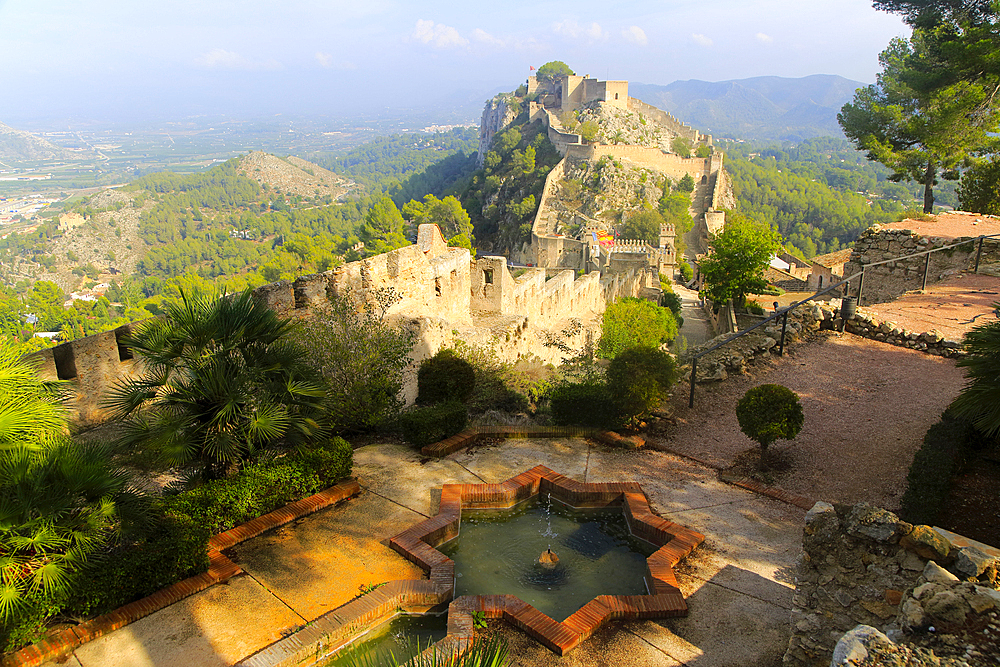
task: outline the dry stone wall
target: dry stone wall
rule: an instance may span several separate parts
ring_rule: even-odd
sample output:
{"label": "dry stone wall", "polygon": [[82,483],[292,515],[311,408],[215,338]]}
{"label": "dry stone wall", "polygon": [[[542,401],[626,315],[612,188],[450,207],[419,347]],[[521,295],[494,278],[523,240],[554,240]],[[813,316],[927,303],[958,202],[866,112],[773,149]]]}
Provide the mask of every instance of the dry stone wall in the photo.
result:
{"label": "dry stone wall", "polygon": [[[401,298],[386,311],[387,322],[411,330],[416,341],[404,388],[404,399],[413,401],[416,393],[415,373],[421,361],[459,338],[469,344],[491,348],[498,358],[513,362],[520,358],[535,357],[546,363],[560,363],[564,352],[550,344],[554,337],[570,348],[579,349],[598,329],[606,304],[625,296],[638,296],[659,286],[657,277],[648,271],[603,276],[596,272],[577,279],[571,270],[547,279],[545,269],[530,270],[516,279],[509,271],[504,257],[486,257],[473,260],[468,250],[448,247],[436,225],[421,225],[414,245],[352,263],[327,272],[271,283],[255,290],[254,296],[285,317],[307,316],[330,298],[351,298],[360,305],[374,300],[381,289],[390,288]],[[119,343],[134,324],[73,341],[32,354],[41,378],[69,380],[76,394],[70,409],[73,421],[84,428],[99,425],[108,418],[100,401],[117,381],[137,376],[142,370],[130,350]]]}
{"label": "dry stone wall", "polygon": [[[844,268],[844,277],[849,276],[861,271],[864,265],[958,243],[963,245],[929,254],[928,285],[957,273],[974,268],[978,245],[976,237],[963,237],[955,239],[919,235],[908,230],[888,229],[876,225],[864,231],[855,243],[853,251]],[[926,256],[921,255],[866,268],[862,293],[862,304],[882,303],[894,300],[908,291],[921,289],[925,266]],[[1000,261],[1000,239],[984,239],[982,252],[981,263],[994,263]],[[857,289],[857,281],[852,281],[852,288]]]}
{"label": "dry stone wall", "polygon": [[967,666],[995,664],[1000,655],[987,655],[996,645],[987,628],[1000,608],[1000,594],[997,590],[1000,551],[936,528],[908,524],[886,510],[863,504],[851,506],[819,502],[806,514],[803,538],[803,551],[798,568],[791,615],[792,635],[783,662],[788,667],[860,664],[865,657],[860,649],[837,645],[840,638],[860,624],[878,629],[895,642],[933,645],[938,655],[949,654],[964,661]]}

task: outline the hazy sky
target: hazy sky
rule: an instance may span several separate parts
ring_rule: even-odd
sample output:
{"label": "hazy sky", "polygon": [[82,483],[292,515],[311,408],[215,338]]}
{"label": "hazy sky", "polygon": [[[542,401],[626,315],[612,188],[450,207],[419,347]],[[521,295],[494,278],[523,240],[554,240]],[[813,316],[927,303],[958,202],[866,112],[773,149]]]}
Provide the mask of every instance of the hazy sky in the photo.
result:
{"label": "hazy sky", "polygon": [[420,3],[377,0],[0,0],[0,121],[65,117],[124,118],[154,114],[163,117],[200,113],[223,113],[246,117],[268,113],[302,114],[364,112],[428,106],[443,98],[479,102],[498,89],[513,89],[535,67],[554,59],[564,60],[580,74],[663,85],[679,79],[721,80],[766,75],[797,77],[812,74],[835,74],[870,83],[878,70],[877,56],[893,36],[909,34],[899,18],[872,10],[869,0],[613,0],[460,2],[429,0]]}

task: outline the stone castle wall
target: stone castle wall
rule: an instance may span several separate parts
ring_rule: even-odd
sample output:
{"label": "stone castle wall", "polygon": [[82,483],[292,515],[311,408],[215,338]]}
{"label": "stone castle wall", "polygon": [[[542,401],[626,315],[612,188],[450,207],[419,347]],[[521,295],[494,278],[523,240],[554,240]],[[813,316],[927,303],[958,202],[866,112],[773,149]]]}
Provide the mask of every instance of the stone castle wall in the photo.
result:
{"label": "stone castle wall", "polygon": [[585,144],[587,145],[568,146],[566,154],[567,158],[596,161],[605,156],[615,159],[627,159],[641,166],[656,170],[668,176],[675,181],[689,174],[697,181],[712,174],[713,166],[721,167],[721,159],[711,158],[685,158],[673,153],[666,153],[656,147],[628,145],[611,145]]}
{"label": "stone castle wall", "polygon": [[[798,571],[791,615],[792,634],[783,664],[789,667],[828,667],[839,638],[859,624],[876,627],[894,639],[905,640],[909,634],[934,633],[941,635],[983,627],[984,614],[1000,607],[1000,592],[996,591],[1000,551],[937,528],[906,523],[890,512],[864,504],[835,506],[819,501],[805,516],[803,552]],[[965,650],[964,641],[958,650]]]}
{"label": "stone castle wall", "polygon": [[[855,243],[850,259],[844,266],[844,277],[849,276],[861,271],[863,265],[900,256],[951,245],[966,240],[970,241],[956,248],[931,253],[928,270],[928,284],[932,284],[961,271],[974,269],[979,242],[973,237],[965,237],[956,239],[922,236],[908,230],[888,229],[875,225],[864,232]],[[862,296],[863,304],[882,303],[894,300],[908,291],[921,289],[926,257],[918,256],[866,268]],[[981,264],[1000,262],[1000,239],[984,239]],[[858,281],[851,281],[852,294],[856,293]]]}
{"label": "stone castle wall", "polygon": [[703,143],[712,144],[712,135],[704,135],[694,128],[684,123],[671,114],[635,98],[628,98],[628,109],[644,115],[651,118],[677,135],[690,141],[694,144]]}
{"label": "stone castle wall", "polygon": [[[448,247],[436,225],[420,225],[416,244],[320,273],[272,283],[255,290],[253,295],[283,316],[298,317],[310,315],[330,297],[350,297],[361,303],[370,302],[378,289],[391,287],[401,299],[386,311],[387,322],[413,331],[416,341],[404,388],[404,397],[410,403],[416,395],[415,374],[420,362],[458,338],[473,345],[492,347],[497,357],[512,362],[524,357],[537,357],[545,363],[560,363],[563,353],[545,343],[562,331],[571,320],[580,321],[579,331],[563,343],[579,348],[598,328],[605,305],[623,296],[635,296],[658,286],[658,279],[649,272],[636,271],[602,277],[596,272],[574,280],[575,274],[569,270],[546,280],[545,269],[530,270],[517,279],[509,272],[504,257],[484,257],[473,261],[468,250]],[[106,421],[107,413],[100,401],[119,380],[135,377],[141,372],[140,364],[120,342],[134,324],[76,340],[28,355],[38,366],[38,374],[44,379],[69,381],[76,395],[71,404],[71,420],[80,427],[93,427]]]}

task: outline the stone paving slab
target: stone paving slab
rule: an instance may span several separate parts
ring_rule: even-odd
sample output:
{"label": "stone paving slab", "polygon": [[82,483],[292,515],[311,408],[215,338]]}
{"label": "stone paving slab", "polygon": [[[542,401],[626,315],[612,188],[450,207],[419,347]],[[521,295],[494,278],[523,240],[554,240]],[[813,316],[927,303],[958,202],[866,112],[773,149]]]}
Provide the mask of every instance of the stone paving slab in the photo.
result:
{"label": "stone paving slab", "polygon": [[360,496],[337,508],[325,510],[235,547],[229,551],[233,560],[303,618],[311,621],[347,602],[359,594],[359,588],[395,580],[425,578],[423,571],[396,554],[383,543],[385,539],[422,518],[420,514],[369,492],[363,492]]}
{"label": "stone paving slab", "polygon": [[434,459],[424,456],[409,446],[393,444],[379,444],[366,446],[356,450],[353,474],[360,479],[363,487],[425,516],[431,516],[437,513],[440,489],[445,483],[478,483],[483,481],[451,459]]}
{"label": "stone paving slab", "polygon": [[73,654],[82,667],[108,667],[115,665],[134,667],[208,667],[215,665],[231,665],[257,647],[269,644],[303,623],[303,619],[283,604],[252,578],[240,575],[225,585],[217,585],[110,634],[78,647]]}

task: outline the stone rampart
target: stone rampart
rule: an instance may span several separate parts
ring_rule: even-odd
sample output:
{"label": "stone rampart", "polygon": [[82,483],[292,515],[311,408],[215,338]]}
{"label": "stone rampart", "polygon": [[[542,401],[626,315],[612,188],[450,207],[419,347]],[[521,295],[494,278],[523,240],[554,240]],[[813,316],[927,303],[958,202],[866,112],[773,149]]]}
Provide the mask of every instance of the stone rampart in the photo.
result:
{"label": "stone rampart", "polygon": [[[254,296],[285,317],[309,316],[330,297],[350,297],[360,304],[370,302],[381,288],[392,288],[401,299],[385,312],[388,322],[412,330],[416,340],[403,394],[409,402],[415,398],[415,372],[421,361],[454,342],[455,335],[473,345],[492,346],[497,356],[510,362],[526,356],[537,356],[545,362],[557,363],[562,359],[559,349],[543,344],[572,319],[586,321],[579,334],[564,342],[572,347],[582,345],[587,332],[594,333],[606,304],[623,296],[638,296],[658,282],[647,270],[603,277],[596,273],[574,280],[575,273],[567,270],[546,281],[545,270],[532,270],[515,280],[501,256],[472,259],[468,250],[448,247],[436,225],[420,225],[417,244],[338,267],[331,271],[271,283],[255,290]],[[68,380],[76,394],[70,407],[72,419],[78,426],[93,427],[106,421],[107,413],[100,403],[117,381],[134,377],[142,370],[130,350],[119,343],[134,324],[79,339],[31,354],[41,378]]]}
{"label": "stone rampart", "polygon": [[1000,593],[996,591],[1000,551],[937,528],[906,523],[890,512],[864,504],[852,506],[818,502],[805,516],[803,552],[799,565],[791,615],[792,634],[783,663],[789,667],[829,666],[839,637],[859,624],[878,628],[897,641],[929,634],[961,636],[963,641],[953,643],[959,652],[965,652],[972,636],[986,626],[987,615],[1000,608]]}
{"label": "stone rampart", "polygon": [[675,134],[696,144],[701,143],[712,144],[712,135],[704,135],[697,130],[681,121],[671,114],[635,98],[629,97],[628,102],[628,109],[644,115],[651,118]]}
{"label": "stone rampart", "polygon": [[689,173],[696,181],[712,173],[713,158],[684,158],[676,154],[663,152],[660,148],[629,145],[609,145],[587,144],[576,146],[567,146],[566,158],[596,161],[605,156],[612,158],[629,160],[637,164],[660,172],[677,181]]}
{"label": "stone rampart", "polygon": [[[863,232],[855,244],[850,258],[844,267],[844,277],[849,276],[861,271],[865,265],[919,252],[961,243],[958,247],[931,253],[927,274],[927,283],[931,284],[964,270],[971,270],[975,266],[978,244],[976,237],[946,238],[919,235],[909,230],[889,229],[876,225]],[[862,304],[882,303],[894,300],[908,291],[921,289],[927,256],[921,255],[866,268],[862,293]],[[1000,261],[1000,239],[984,239],[982,252],[981,263],[994,263]],[[858,280],[851,282],[852,293],[856,292]]]}

